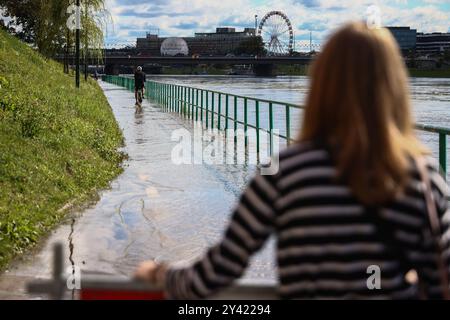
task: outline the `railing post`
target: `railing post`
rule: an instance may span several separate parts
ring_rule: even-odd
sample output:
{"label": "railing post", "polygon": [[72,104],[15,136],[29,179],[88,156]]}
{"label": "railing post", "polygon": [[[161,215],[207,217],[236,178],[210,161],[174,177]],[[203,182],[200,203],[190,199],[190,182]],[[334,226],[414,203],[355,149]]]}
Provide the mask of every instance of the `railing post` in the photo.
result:
{"label": "railing post", "polygon": [[286,133],[287,145],[289,146],[291,144],[290,131],[290,109],[289,105],[287,105],[285,106],[286,114]]}
{"label": "railing post", "polygon": [[178,84],[177,86],[177,113],[180,113],[181,109],[180,101],[181,93],[181,88]]}
{"label": "railing post", "polygon": [[221,130],[221,119],[222,115],[221,114],[222,96],[220,92],[218,95],[218,130]]}
{"label": "railing post", "polygon": [[187,87],[183,87],[183,109],[184,117],[186,117],[187,112],[186,108],[187,94]]}
{"label": "railing post", "polygon": [[229,127],[228,125],[229,121],[228,117],[229,119],[229,96],[230,95],[226,94],[225,107],[226,111],[225,109],[225,128],[227,131]]}
{"label": "railing post", "polygon": [[214,119],[215,103],[215,94],[213,91],[211,94],[212,101],[211,99],[211,129],[214,129]]}
{"label": "railing post", "polygon": [[165,88],[165,106],[164,110],[167,111],[167,109],[169,102],[169,84],[166,83],[164,86]]}
{"label": "railing post", "polygon": [[190,106],[189,102],[190,98],[190,89],[189,87],[185,87],[185,117],[189,118],[190,114]]}
{"label": "railing post", "polygon": [[148,89],[147,94],[149,99],[152,99],[152,87],[153,83],[152,82],[148,82]]}
{"label": "railing post", "polygon": [[162,109],[165,110],[166,102],[166,96],[167,98],[166,89],[167,86],[165,82],[163,85],[163,96],[162,105]]}
{"label": "railing post", "polygon": [[193,108],[192,110],[193,91],[191,87],[189,87],[188,90],[188,118],[190,119],[192,118]]}
{"label": "railing post", "polygon": [[191,91],[190,87],[188,87],[186,88],[187,92],[187,116],[189,120],[190,118],[190,107],[191,109],[190,102]]}
{"label": "railing post", "polygon": [[244,98],[244,132],[245,136],[244,138],[245,144],[246,149],[248,145],[248,133],[247,135],[248,127],[248,99],[246,98]]}
{"label": "railing post", "polygon": [[176,112],[177,104],[177,85],[174,85],[173,88],[173,101],[172,112]]}
{"label": "railing post", "polygon": [[183,110],[182,99],[183,89],[180,85],[179,87],[179,91],[178,104],[178,113],[181,114],[182,114]]}
{"label": "railing post", "polygon": [[208,113],[209,107],[209,92],[208,90],[204,91],[206,92],[206,104],[205,106],[206,112],[205,116],[206,128],[208,128],[209,116],[209,111]]}
{"label": "railing post", "polygon": [[195,104],[196,90],[193,86],[192,91],[191,100],[192,106],[191,115],[191,119],[194,120],[195,110]]}
{"label": "railing post", "polygon": [[271,101],[269,104],[269,136],[270,142],[269,140],[270,146],[270,156],[274,155],[273,154],[273,104]]}
{"label": "railing post", "polygon": [[150,95],[149,97],[149,93],[150,89],[149,91],[150,84],[147,82],[145,82],[145,93],[146,99],[149,99]]}
{"label": "railing post", "polygon": [[194,120],[194,116],[195,112],[194,113],[195,105],[195,92],[196,92],[195,88],[192,88],[191,91],[191,105],[192,103],[191,108],[192,106],[191,111],[191,119]]}
{"label": "railing post", "polygon": [[179,86],[179,114],[182,115],[183,113],[183,87],[181,86]]}
{"label": "railing post", "polygon": [[160,102],[160,106],[164,111],[164,83],[162,83],[160,84],[161,88],[161,95]]}
{"label": "railing post", "polygon": [[167,111],[169,112],[173,112],[175,98],[174,100],[174,86],[173,84],[169,84],[169,99]]}
{"label": "railing post", "polygon": [[256,125],[256,135],[257,151],[257,155],[259,158],[260,146],[260,126],[259,107],[259,101],[257,100],[255,101]]}
{"label": "railing post", "polygon": [[234,96],[234,127],[234,141],[236,144],[237,140],[237,96]]}
{"label": "railing post", "polygon": [[173,112],[177,112],[178,96],[178,85],[174,85],[174,101]]}
{"label": "railing post", "polygon": [[176,89],[175,85],[172,84],[171,95],[172,95],[172,99],[170,111],[174,113],[176,100],[175,95],[175,87]]}
{"label": "railing post", "polygon": [[198,121],[198,111],[199,95],[199,89],[197,88],[195,89],[196,93],[196,121]]}
{"label": "railing post", "polygon": [[203,122],[203,116],[204,100],[204,90],[202,89],[200,89],[201,97],[200,113],[200,121]]}
{"label": "railing post", "polygon": [[440,165],[444,173],[444,178],[447,178],[447,137],[445,133],[440,132],[439,135],[439,159]]}
{"label": "railing post", "polygon": [[168,84],[168,103],[167,110],[165,111],[170,112],[171,107],[172,103],[172,84]]}
{"label": "railing post", "polygon": [[165,111],[167,111],[169,103],[169,84],[166,83],[165,86]]}
{"label": "railing post", "polygon": [[161,105],[163,106],[163,110],[167,111],[168,98],[169,94],[169,84],[163,83],[159,85],[162,87],[161,94]]}

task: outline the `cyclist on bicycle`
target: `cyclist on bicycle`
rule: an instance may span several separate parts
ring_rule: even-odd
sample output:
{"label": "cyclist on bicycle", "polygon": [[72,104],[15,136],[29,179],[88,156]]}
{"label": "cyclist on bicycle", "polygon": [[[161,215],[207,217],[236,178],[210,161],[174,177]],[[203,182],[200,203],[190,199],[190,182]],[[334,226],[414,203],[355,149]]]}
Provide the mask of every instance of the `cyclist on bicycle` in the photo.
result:
{"label": "cyclist on bicycle", "polygon": [[145,74],[142,70],[142,66],[138,66],[134,75],[135,83],[135,94],[136,104],[139,104],[140,106],[141,101],[139,101],[138,97],[138,93],[141,89],[142,91],[142,97],[144,96],[145,90],[146,75]]}

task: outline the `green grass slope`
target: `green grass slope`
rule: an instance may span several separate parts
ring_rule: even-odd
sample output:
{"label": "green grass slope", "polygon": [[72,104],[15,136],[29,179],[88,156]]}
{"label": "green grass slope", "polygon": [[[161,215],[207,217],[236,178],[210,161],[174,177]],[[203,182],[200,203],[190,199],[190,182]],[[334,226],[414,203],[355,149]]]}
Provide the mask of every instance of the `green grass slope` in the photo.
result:
{"label": "green grass slope", "polygon": [[107,187],[109,182],[121,172],[122,154],[116,150],[123,144],[123,137],[103,92],[93,80],[83,82],[80,90],[75,89],[73,77],[62,73],[62,65],[46,59],[27,46],[5,32],[0,31],[0,270],[4,268],[12,258],[34,244],[64,217],[65,212],[61,209],[68,203],[80,203],[92,197],[97,189]]}

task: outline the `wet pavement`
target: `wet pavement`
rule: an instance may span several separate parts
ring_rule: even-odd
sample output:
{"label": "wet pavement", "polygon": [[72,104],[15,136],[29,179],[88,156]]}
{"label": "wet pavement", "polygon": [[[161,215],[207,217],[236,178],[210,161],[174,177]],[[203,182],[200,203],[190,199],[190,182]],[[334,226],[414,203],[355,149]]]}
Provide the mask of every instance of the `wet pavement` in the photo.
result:
{"label": "wet pavement", "polygon": [[[100,83],[103,88],[125,137],[126,145],[124,150],[130,157],[125,163],[124,173],[111,183],[111,189],[100,192],[100,200],[83,211],[69,214],[65,222],[58,227],[33,252],[13,262],[7,272],[0,276],[0,299],[42,299],[46,296],[28,296],[24,290],[26,281],[51,277],[51,267],[52,247],[55,242],[61,242],[65,245],[66,265],[75,264],[85,272],[122,276],[130,276],[140,261],[148,259],[170,262],[191,262],[200,256],[207,247],[213,244],[220,238],[230,214],[241,192],[254,173],[255,167],[250,165],[210,165],[206,164],[178,165],[171,162],[172,150],[178,142],[170,140],[173,130],[184,128],[192,132],[195,124],[190,120],[183,119],[178,115],[164,112],[148,101],[144,101],[142,111],[135,113],[133,94],[111,84]],[[273,240],[263,251],[255,256],[245,277],[249,279],[273,279]]]}

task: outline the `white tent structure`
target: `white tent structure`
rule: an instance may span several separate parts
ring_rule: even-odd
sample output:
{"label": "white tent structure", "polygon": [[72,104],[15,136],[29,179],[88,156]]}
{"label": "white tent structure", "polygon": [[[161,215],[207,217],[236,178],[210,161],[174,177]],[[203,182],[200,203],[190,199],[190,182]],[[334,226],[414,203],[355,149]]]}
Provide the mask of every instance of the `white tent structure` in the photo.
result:
{"label": "white tent structure", "polygon": [[183,38],[173,37],[171,37],[164,40],[161,46],[161,55],[164,56],[174,56],[181,55],[186,56],[190,53],[189,52],[188,46],[186,42]]}

